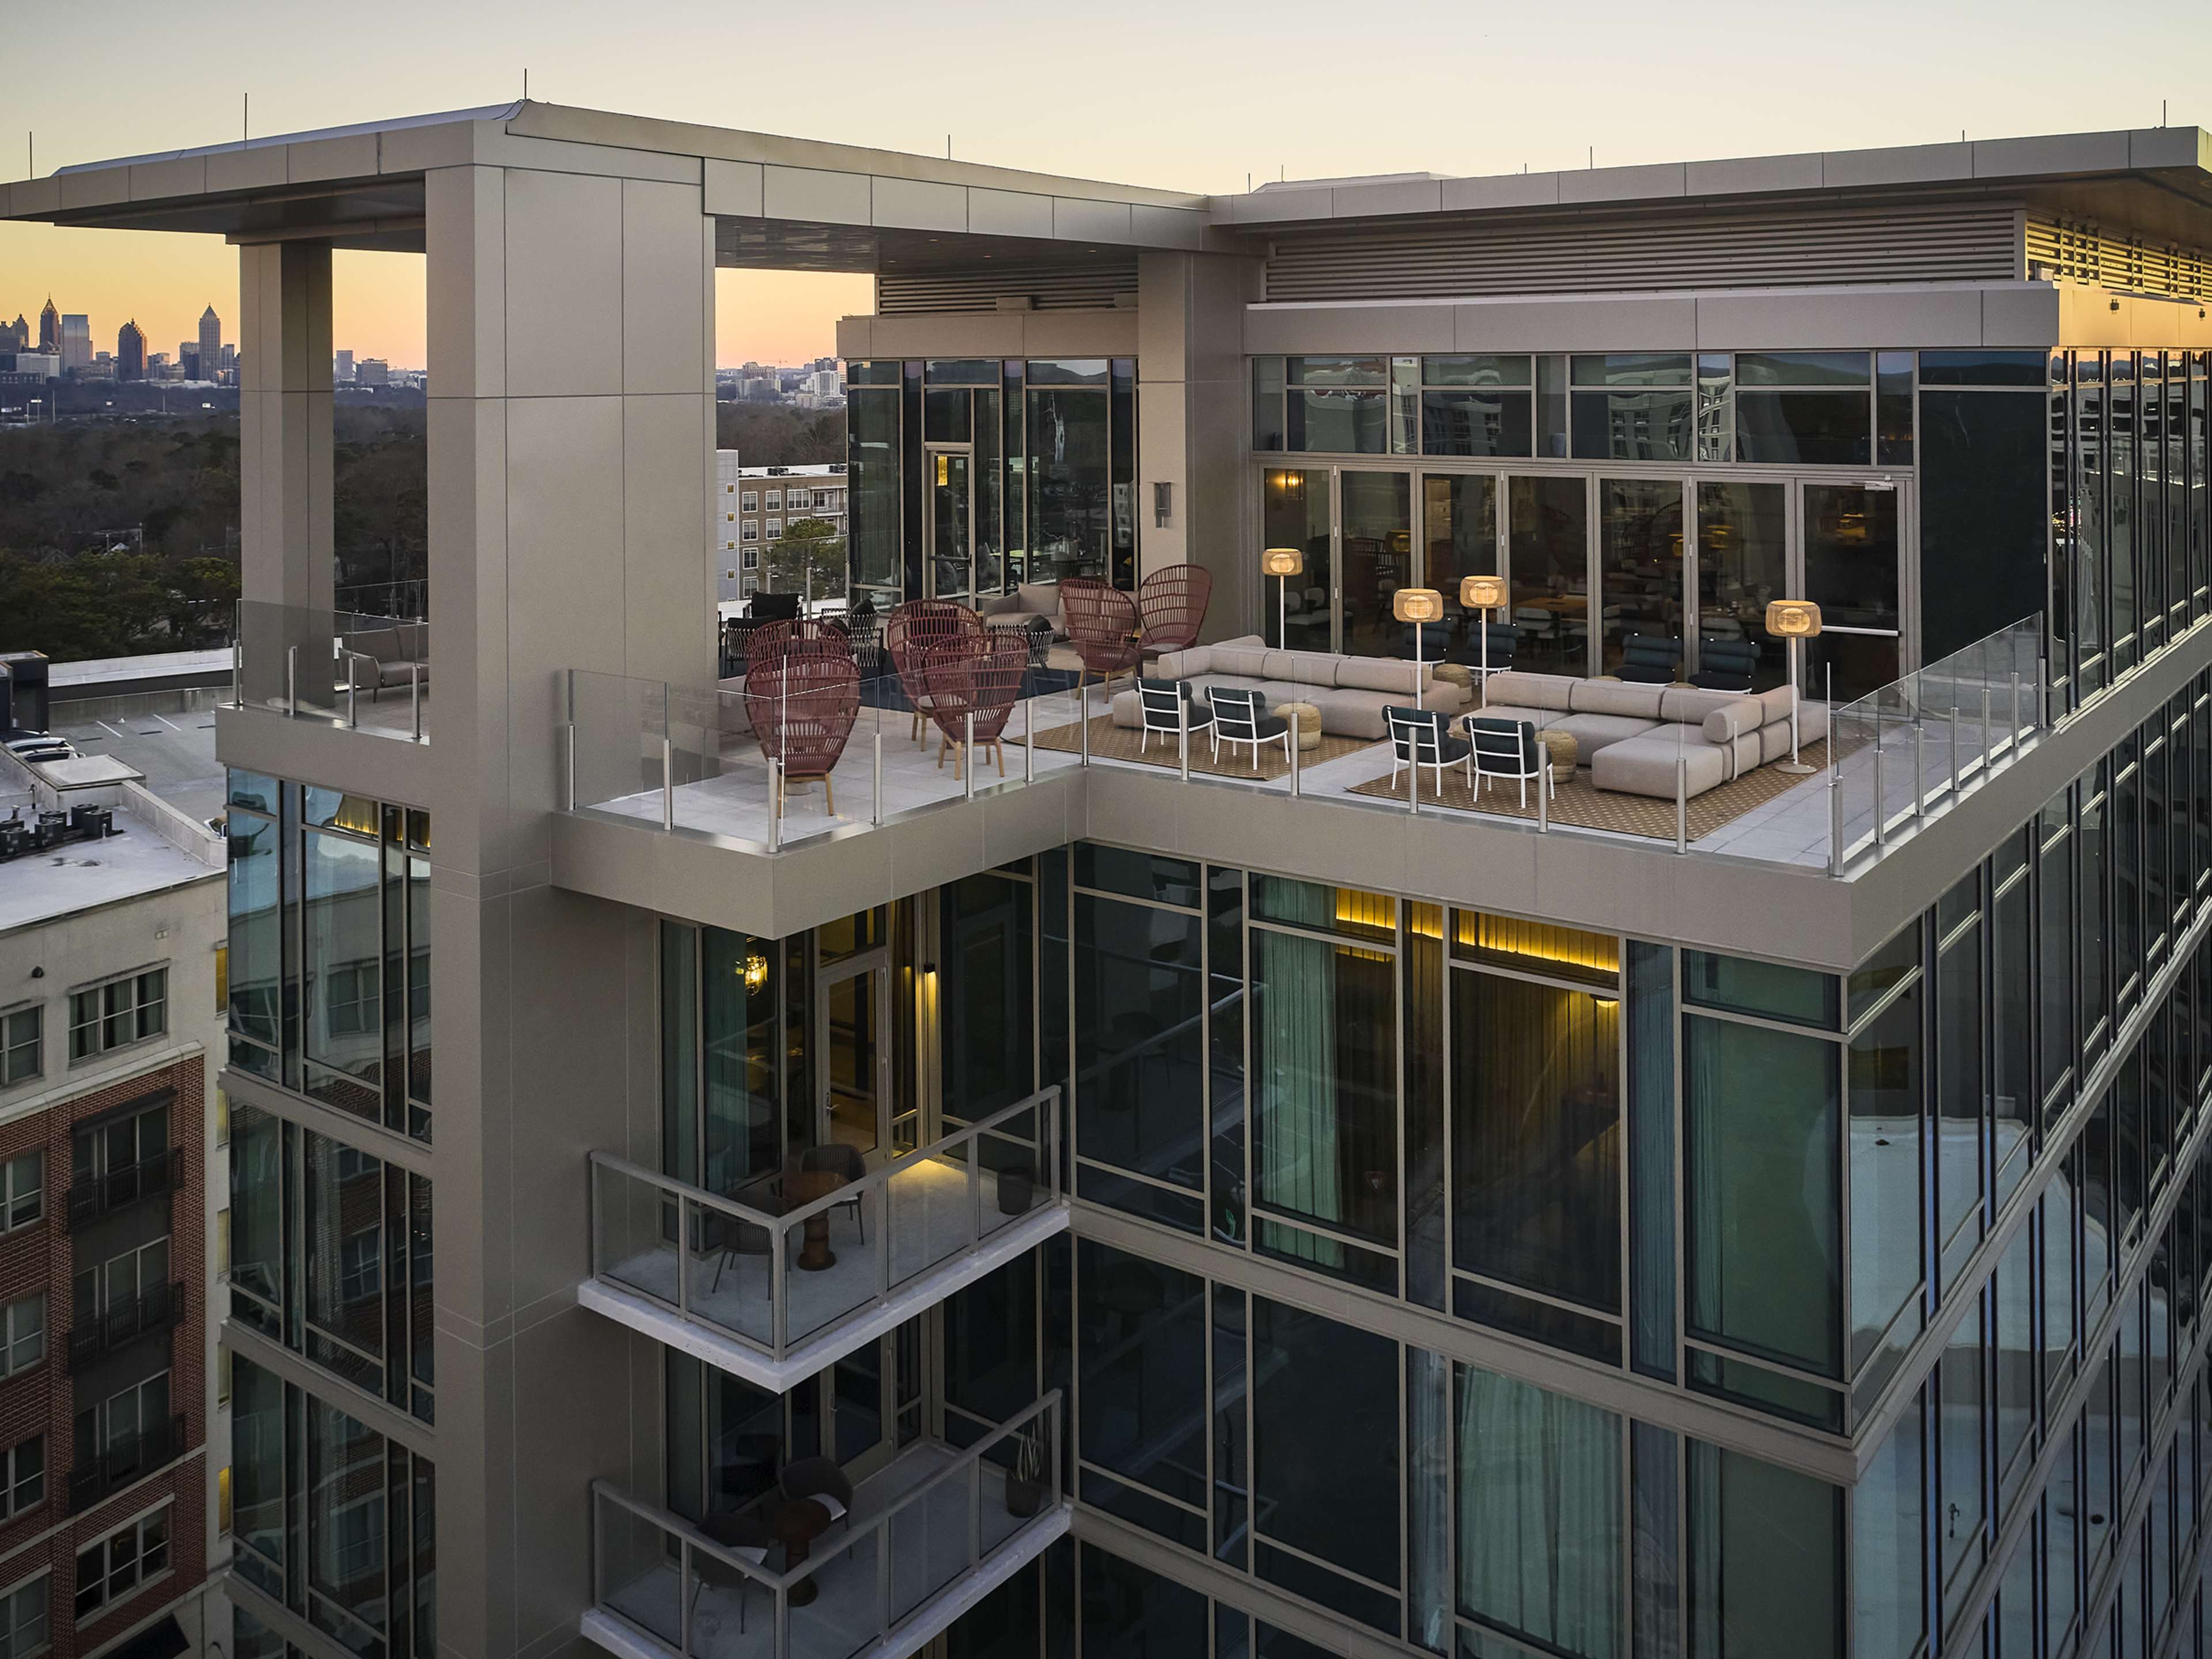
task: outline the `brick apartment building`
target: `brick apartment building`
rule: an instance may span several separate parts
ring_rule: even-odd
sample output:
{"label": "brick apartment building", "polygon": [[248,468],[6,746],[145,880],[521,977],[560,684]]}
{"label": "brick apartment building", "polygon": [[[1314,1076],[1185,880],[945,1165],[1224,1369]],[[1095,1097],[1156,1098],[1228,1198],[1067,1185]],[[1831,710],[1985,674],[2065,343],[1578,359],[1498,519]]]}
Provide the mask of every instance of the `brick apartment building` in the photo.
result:
{"label": "brick apartment building", "polygon": [[[221,841],[134,783],[106,790],[117,833],[32,853],[0,865],[0,1652],[21,1659],[46,1651],[58,1659],[159,1659],[206,1644],[199,1601],[212,1564],[209,1530],[220,1484],[206,1452],[211,1365],[206,1304],[209,1284],[210,1037],[223,919]],[[40,779],[7,762],[0,807],[53,804]]]}

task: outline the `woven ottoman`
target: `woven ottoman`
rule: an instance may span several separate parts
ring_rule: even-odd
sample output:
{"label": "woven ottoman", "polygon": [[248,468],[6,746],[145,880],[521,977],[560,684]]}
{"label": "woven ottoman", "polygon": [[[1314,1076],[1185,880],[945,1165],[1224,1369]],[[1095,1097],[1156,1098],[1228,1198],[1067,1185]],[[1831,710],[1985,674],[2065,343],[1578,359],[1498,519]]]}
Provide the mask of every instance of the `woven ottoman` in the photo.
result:
{"label": "woven ottoman", "polygon": [[1432,670],[1433,678],[1438,682],[1450,684],[1470,694],[1471,697],[1476,671],[1466,665],[1454,663],[1445,663],[1434,665]]}
{"label": "woven ottoman", "polygon": [[1547,729],[1535,732],[1534,738],[1550,752],[1554,783],[1571,781],[1578,760],[1578,744],[1575,734],[1564,731]]}
{"label": "woven ottoman", "polygon": [[1301,752],[1317,749],[1322,739],[1321,713],[1317,707],[1306,702],[1290,702],[1274,706],[1271,713],[1284,720],[1296,734],[1297,746]]}

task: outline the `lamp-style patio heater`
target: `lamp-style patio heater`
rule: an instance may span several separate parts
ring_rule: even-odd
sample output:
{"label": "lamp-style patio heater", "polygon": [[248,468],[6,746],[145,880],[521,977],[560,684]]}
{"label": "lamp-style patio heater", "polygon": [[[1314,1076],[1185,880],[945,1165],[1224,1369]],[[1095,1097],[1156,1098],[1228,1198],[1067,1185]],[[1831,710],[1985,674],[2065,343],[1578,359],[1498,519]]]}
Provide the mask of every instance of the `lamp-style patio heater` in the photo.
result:
{"label": "lamp-style patio heater", "polygon": [[1768,605],[1764,623],[1767,632],[1787,641],[1788,670],[1791,692],[1790,715],[1791,754],[1790,761],[1777,769],[1797,775],[1808,775],[1814,769],[1799,759],[1799,706],[1802,696],[1800,658],[1801,642],[1821,633],[1821,617],[1818,604],[1806,600],[1774,600]]}
{"label": "lamp-style patio heater", "polygon": [[1503,609],[1507,602],[1506,586],[1503,578],[1496,575],[1468,575],[1462,580],[1460,593],[1462,607],[1477,613],[1480,635],[1480,667],[1481,681],[1478,707],[1486,708],[1487,677],[1487,636],[1490,611]]}
{"label": "lamp-style patio heater", "polygon": [[1416,651],[1415,707],[1424,707],[1423,684],[1425,671],[1425,624],[1440,620],[1443,615],[1443,597],[1437,590],[1425,588],[1400,588],[1394,596],[1393,607],[1396,619],[1413,627]]}
{"label": "lamp-style patio heater", "polygon": [[1279,579],[1279,624],[1278,647],[1287,650],[1286,621],[1287,611],[1287,583],[1290,579],[1304,574],[1304,556],[1301,550],[1289,546],[1265,549],[1261,562],[1263,574]]}

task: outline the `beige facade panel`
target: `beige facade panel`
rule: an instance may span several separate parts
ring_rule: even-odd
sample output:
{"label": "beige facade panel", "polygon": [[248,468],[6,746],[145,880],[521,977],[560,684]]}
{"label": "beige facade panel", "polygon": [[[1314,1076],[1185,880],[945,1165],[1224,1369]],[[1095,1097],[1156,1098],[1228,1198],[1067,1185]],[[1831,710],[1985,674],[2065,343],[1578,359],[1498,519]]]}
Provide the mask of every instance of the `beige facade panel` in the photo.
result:
{"label": "beige facade panel", "polygon": [[[622,226],[624,184],[620,179],[508,168],[502,173],[506,201],[505,298],[508,342],[574,338],[594,319],[622,316],[624,292]],[[622,354],[610,350],[508,350],[506,368],[508,396],[518,397],[617,393],[623,390]]]}
{"label": "beige facade panel", "polygon": [[878,228],[960,233],[969,229],[967,191],[958,185],[878,176],[872,180],[872,222]]}
{"label": "beige facade panel", "polygon": [[2027,173],[2057,173],[2124,171],[2130,166],[2130,135],[2126,131],[1978,141],[1972,143],[1973,172],[1976,178],[2008,178]]}
{"label": "beige facade panel", "polygon": [[1593,168],[1581,172],[1564,171],[1559,176],[1559,202],[1565,204],[1662,199],[1686,194],[1686,167],[1680,163],[1662,163],[1634,167]]}
{"label": "beige facade panel", "polygon": [[707,159],[702,165],[703,209],[708,214],[741,217],[758,217],[763,214],[764,168],[759,164]]}
{"label": "beige facade panel", "polygon": [[870,180],[867,175],[774,166],[763,169],[763,217],[866,226],[872,222]]}
{"label": "beige facade panel", "polygon": [[203,193],[207,188],[209,157],[187,157],[172,161],[135,165],[129,169],[131,198],[136,201]]}
{"label": "beige facade panel", "polygon": [[[426,175],[426,256],[444,279],[426,284],[427,360],[440,366],[430,384],[430,400],[465,396],[499,397],[506,392],[504,292],[507,252],[502,193],[498,187],[499,175],[491,169],[447,168]],[[479,210],[478,203],[501,204]]]}
{"label": "beige facade panel", "polygon": [[[711,234],[701,211],[701,191],[696,186],[627,179],[621,181],[622,248],[621,319],[621,389],[626,393],[698,393],[702,389],[701,364],[711,362],[713,343],[708,334],[708,295],[713,258]],[[696,251],[690,261],[680,256],[686,243]]]}
{"label": "beige facade panel", "polygon": [[362,134],[291,143],[286,146],[288,181],[294,184],[374,176],[380,171],[380,148],[378,134]]}
{"label": "beige facade panel", "polygon": [[1209,220],[1205,215],[1184,210],[1159,207],[1139,203],[1130,207],[1131,239],[1143,246],[1200,251],[1209,245]]}
{"label": "beige facade panel", "polygon": [[1685,185],[1689,195],[1777,192],[1816,190],[1824,186],[1822,155],[1814,153],[1778,156],[1730,159],[1687,163],[1685,171]]}
{"label": "beige facade panel", "polygon": [[1560,200],[1559,173],[1547,173],[1443,180],[1441,188],[1441,205],[1444,211],[1466,211],[1556,206]]}
{"label": "beige facade panel", "polygon": [[975,234],[1049,240],[1053,234],[1053,199],[1048,196],[972,186],[969,191],[969,229]]}
{"label": "beige facade panel", "polygon": [[1129,204],[1056,197],[1054,200],[1054,237],[1063,240],[1098,240],[1119,243],[1130,241],[1133,236],[1133,221]]}
{"label": "beige facade panel", "polygon": [[1983,345],[1983,289],[1964,286],[1956,288],[1838,290],[1704,295],[1697,298],[1697,345],[1708,349],[1858,349],[1878,345],[1906,348]]}
{"label": "beige facade panel", "polygon": [[289,174],[289,146],[250,147],[234,151],[216,151],[206,156],[205,190],[213,194],[281,186],[288,182]]}
{"label": "beige facade panel", "polygon": [[1337,218],[1434,212],[1442,209],[1442,181],[1431,179],[1334,187],[1332,192],[1332,215]]}

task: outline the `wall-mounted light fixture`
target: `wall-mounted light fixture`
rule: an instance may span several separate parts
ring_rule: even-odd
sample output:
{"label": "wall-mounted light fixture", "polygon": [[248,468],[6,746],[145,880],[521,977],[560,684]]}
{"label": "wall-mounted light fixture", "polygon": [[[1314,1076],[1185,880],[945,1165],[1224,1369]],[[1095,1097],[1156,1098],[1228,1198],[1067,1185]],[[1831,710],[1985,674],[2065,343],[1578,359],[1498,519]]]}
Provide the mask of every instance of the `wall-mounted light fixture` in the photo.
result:
{"label": "wall-mounted light fixture", "polygon": [[1155,527],[1163,527],[1168,525],[1172,515],[1173,483],[1169,481],[1155,481],[1152,487]]}

